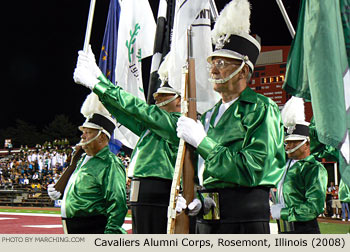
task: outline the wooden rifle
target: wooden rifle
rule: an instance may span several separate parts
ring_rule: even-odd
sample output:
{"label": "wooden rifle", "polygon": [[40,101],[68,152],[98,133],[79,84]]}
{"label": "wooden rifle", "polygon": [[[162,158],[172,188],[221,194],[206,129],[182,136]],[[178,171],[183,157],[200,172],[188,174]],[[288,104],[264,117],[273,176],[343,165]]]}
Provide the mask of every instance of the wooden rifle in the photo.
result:
{"label": "wooden rifle", "polygon": [[[194,147],[184,142],[181,138],[180,140],[172,185],[168,213],[168,219],[167,234],[185,234],[189,233],[190,224],[189,217],[186,211],[184,211],[179,214],[176,213],[176,200],[180,192],[181,176],[182,178],[182,187],[183,189],[182,194],[186,201],[188,203],[192,202],[194,197],[194,182],[195,158]],[[187,37],[188,57],[186,66],[183,68],[182,83],[182,104],[181,109],[182,114],[197,121],[196,96],[195,63],[195,61],[192,55],[192,42],[191,35],[192,30],[190,26],[187,32]]]}
{"label": "wooden rifle", "polygon": [[56,191],[60,191],[63,196],[64,191],[70,177],[76,168],[77,163],[81,157],[81,156],[84,152],[84,151],[81,146],[76,146],[75,152],[73,152],[70,164],[63,173],[57,182],[54,187],[55,187]]}

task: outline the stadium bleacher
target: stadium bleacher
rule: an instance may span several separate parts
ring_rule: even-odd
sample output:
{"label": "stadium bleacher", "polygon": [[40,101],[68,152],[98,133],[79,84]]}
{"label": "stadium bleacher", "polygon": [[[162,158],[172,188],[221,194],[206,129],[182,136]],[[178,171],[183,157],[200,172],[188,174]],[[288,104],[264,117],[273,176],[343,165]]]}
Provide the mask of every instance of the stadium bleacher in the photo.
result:
{"label": "stadium bleacher", "polygon": [[[34,148],[23,147],[16,149],[12,148],[10,153],[8,149],[0,149],[0,206],[38,207],[54,207],[54,202],[49,197],[47,193],[47,186],[52,183],[56,183],[62,173],[68,165],[70,161],[72,151],[72,147],[67,145],[54,145],[47,144],[39,145]],[[128,166],[130,159],[127,155],[118,153],[118,156],[126,167]]]}

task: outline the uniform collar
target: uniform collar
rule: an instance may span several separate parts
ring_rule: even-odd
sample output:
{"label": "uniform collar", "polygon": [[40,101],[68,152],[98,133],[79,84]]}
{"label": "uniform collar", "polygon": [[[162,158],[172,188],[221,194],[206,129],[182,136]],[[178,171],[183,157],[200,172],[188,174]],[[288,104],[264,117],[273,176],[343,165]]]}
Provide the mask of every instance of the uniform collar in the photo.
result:
{"label": "uniform collar", "polygon": [[315,163],[316,161],[315,157],[311,154],[310,155],[303,159],[297,160],[296,160],[297,162],[296,163],[302,162]]}
{"label": "uniform collar", "polygon": [[317,160],[315,158],[311,153],[310,155],[303,159],[303,160],[307,162],[313,163]]}
{"label": "uniform collar", "polygon": [[238,101],[242,101],[250,103],[256,103],[257,101],[257,93],[253,91],[250,87],[247,86],[245,90],[243,91],[239,97]]}
{"label": "uniform collar", "polygon": [[[247,86],[245,90],[243,90],[243,91],[236,102],[257,103],[257,93],[252,90]],[[222,103],[222,99],[220,99],[220,101],[214,106],[213,110],[211,110],[213,114],[211,118],[211,125],[213,125],[215,119],[219,109]]]}
{"label": "uniform collar", "polygon": [[102,160],[106,159],[107,155],[109,152],[109,147],[108,145],[106,146],[97,153],[94,157],[104,159]]}
{"label": "uniform collar", "polygon": [[[257,93],[253,91],[250,87],[247,86],[243,91],[238,98],[238,101],[243,102],[252,103],[256,103],[257,101]],[[216,105],[219,107],[222,103],[222,99],[220,99],[220,100]]]}

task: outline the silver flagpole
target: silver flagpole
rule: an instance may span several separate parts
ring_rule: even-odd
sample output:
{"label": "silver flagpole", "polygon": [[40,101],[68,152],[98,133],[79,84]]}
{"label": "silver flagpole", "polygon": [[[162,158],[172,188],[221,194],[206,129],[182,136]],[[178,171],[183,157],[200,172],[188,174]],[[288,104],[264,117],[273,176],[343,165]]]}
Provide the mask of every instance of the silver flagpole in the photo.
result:
{"label": "silver flagpole", "polygon": [[218,11],[214,0],[209,0],[211,13],[214,21],[215,22],[218,16]]}
{"label": "silver flagpole", "polygon": [[287,25],[289,31],[293,39],[294,39],[295,33],[295,31],[291,22],[286,11],[282,2],[282,0],[276,0],[277,3],[280,9],[284,19]]}
{"label": "silver flagpole", "polygon": [[85,52],[87,52],[89,43],[90,43],[90,40],[92,25],[94,13],[95,5],[96,0],[91,0],[90,5],[88,19],[86,30],[84,43],[83,50]]}

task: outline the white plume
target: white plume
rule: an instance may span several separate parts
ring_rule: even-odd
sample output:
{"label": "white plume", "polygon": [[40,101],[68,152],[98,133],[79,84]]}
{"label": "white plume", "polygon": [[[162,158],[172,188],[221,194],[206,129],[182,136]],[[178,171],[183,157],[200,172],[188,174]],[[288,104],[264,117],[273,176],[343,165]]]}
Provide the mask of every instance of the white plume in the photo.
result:
{"label": "white plume", "polygon": [[98,96],[95,93],[91,92],[86,98],[81,108],[81,113],[85,116],[83,117],[87,118],[92,115],[92,114],[97,113],[110,116],[110,114],[104,106],[99,100]]}
{"label": "white plume", "polygon": [[305,123],[304,103],[303,99],[298,97],[292,96],[287,102],[284,106],[281,112],[282,120],[285,127],[288,127],[293,126],[300,123]]}
{"label": "white plume", "polygon": [[169,72],[171,68],[171,62],[172,62],[170,58],[171,58],[171,50],[165,57],[158,70],[158,73],[159,77],[162,82],[163,85],[165,81],[168,81]]}
{"label": "white plume", "polygon": [[212,31],[212,39],[214,44],[216,44],[220,37],[227,34],[229,35],[234,34],[241,34],[245,33],[249,34],[250,30],[250,3],[246,0],[233,0],[227,4],[221,12],[216,22]]}

